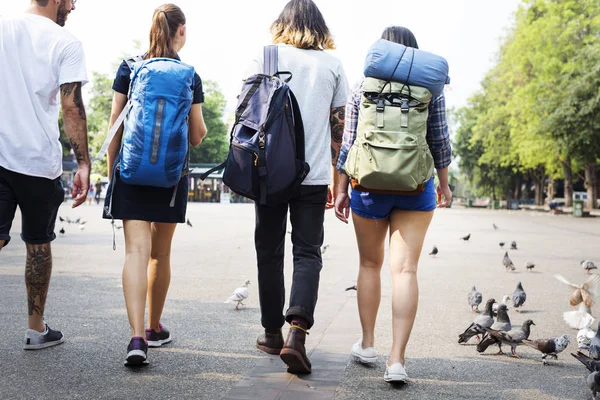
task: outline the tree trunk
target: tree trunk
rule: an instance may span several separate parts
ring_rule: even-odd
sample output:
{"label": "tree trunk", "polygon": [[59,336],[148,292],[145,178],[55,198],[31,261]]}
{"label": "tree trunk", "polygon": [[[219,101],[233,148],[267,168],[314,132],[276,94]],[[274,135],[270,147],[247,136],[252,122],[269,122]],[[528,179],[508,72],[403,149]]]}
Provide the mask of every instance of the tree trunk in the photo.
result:
{"label": "tree trunk", "polygon": [[544,203],[544,176],[541,174],[536,174],[534,181],[535,189],[535,205],[538,206],[542,206]]}
{"label": "tree trunk", "polygon": [[518,200],[522,199],[521,198],[522,176],[521,178],[520,174],[516,179],[515,186],[513,194],[513,199]]}
{"label": "tree trunk", "polygon": [[570,155],[563,163],[564,185],[564,189],[565,207],[572,207],[573,203],[573,177],[572,173],[571,160]]}
{"label": "tree trunk", "polygon": [[591,209],[595,209],[597,205],[597,198],[596,187],[598,184],[597,180],[596,165],[595,161],[590,163],[586,163],[585,168],[585,187],[587,191],[587,202],[586,206]]}
{"label": "tree trunk", "polygon": [[548,195],[548,200],[549,202],[553,200],[555,196],[556,189],[555,180],[549,176],[547,189]]}

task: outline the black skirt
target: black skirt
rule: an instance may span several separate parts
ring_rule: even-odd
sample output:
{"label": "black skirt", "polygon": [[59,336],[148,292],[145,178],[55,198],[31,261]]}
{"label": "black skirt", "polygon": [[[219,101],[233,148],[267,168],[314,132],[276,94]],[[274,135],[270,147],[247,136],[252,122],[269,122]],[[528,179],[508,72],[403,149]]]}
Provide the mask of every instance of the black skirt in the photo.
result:
{"label": "black skirt", "polygon": [[[138,220],[153,222],[172,223],[185,223],[188,193],[188,180],[186,176],[181,178],[176,188],[165,188],[127,184],[121,180],[118,169],[109,185],[104,204],[103,219]],[[173,202],[174,191],[175,197]]]}

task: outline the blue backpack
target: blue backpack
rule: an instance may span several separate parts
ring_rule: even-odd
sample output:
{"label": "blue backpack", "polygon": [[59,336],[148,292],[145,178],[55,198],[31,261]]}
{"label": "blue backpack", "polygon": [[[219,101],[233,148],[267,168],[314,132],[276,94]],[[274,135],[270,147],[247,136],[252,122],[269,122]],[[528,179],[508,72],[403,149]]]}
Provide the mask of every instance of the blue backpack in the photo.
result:
{"label": "blue backpack", "polygon": [[188,146],[188,118],[193,98],[193,90],[194,68],[174,59],[166,58],[155,58],[146,60],[126,60],[132,70],[127,116],[124,122],[124,130],[118,166],[121,179],[127,184],[169,188],[177,185],[187,164]]}
{"label": "blue backpack", "polygon": [[[230,137],[230,146],[228,156],[225,162],[203,174],[200,178],[204,180],[213,172],[224,168],[223,181],[233,192],[256,201],[262,205],[276,205],[287,201],[294,195],[310,169],[305,159],[304,129],[298,104],[287,83],[292,77],[291,72],[277,72],[277,46],[266,46],[264,50],[264,73],[251,76],[244,82],[236,109],[235,120]],[[283,80],[281,76],[288,76]]]}

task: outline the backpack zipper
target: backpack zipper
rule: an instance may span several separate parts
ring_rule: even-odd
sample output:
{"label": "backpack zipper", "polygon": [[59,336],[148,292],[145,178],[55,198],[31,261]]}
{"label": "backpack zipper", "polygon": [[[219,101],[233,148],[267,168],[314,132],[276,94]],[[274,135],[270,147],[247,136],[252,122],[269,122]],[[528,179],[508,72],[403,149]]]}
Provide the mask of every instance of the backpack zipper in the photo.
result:
{"label": "backpack zipper", "polygon": [[232,146],[236,147],[244,151],[249,152],[252,154],[253,154],[253,164],[256,168],[258,165],[258,154],[243,146],[235,142],[231,142]]}
{"label": "backpack zipper", "polygon": [[153,140],[151,158],[150,160],[151,164],[156,164],[158,157],[159,144],[162,124],[164,106],[165,104],[165,99],[159,99],[156,113],[155,118],[156,121],[153,134]]}

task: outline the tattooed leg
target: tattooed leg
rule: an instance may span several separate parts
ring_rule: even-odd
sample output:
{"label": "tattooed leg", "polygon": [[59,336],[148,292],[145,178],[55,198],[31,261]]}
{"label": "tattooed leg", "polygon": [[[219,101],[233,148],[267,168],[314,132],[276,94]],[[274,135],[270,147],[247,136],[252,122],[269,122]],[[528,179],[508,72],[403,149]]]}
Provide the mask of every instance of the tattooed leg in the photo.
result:
{"label": "tattooed leg", "polygon": [[0,240],[0,251],[2,250],[4,246],[6,241],[4,240]]}
{"label": "tattooed leg", "polygon": [[51,276],[52,262],[51,246],[50,243],[37,245],[27,244],[27,257],[25,273],[25,280],[27,291],[27,295],[29,315],[28,322],[29,328],[40,331],[44,331],[44,325],[43,316],[48,288]]}

